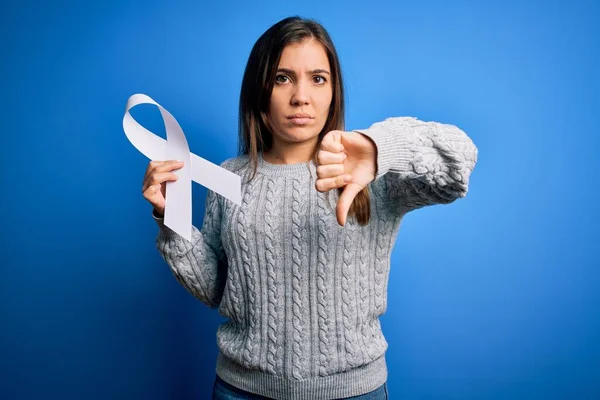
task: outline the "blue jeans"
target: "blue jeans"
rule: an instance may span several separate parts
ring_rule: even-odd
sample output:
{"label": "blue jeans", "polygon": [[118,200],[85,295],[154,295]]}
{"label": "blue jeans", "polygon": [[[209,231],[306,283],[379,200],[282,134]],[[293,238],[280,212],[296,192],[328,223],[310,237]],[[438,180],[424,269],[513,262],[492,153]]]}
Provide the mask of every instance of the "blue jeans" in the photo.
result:
{"label": "blue jeans", "polygon": [[[273,400],[266,397],[244,391],[235,387],[224,381],[217,376],[214,383],[213,389],[212,400]],[[383,385],[371,392],[356,396],[340,399],[338,400],[388,400],[389,398],[387,387],[387,383],[384,383]]]}

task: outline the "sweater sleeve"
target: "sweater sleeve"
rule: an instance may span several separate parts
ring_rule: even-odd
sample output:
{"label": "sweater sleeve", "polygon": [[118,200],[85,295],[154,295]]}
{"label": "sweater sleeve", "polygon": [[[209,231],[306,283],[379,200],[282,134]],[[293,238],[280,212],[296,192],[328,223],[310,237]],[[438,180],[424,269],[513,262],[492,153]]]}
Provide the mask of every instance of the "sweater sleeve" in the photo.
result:
{"label": "sweater sleeve", "polygon": [[412,117],[397,117],[373,124],[370,128],[355,131],[365,135],[373,140],[377,148],[377,170],[375,180],[384,179],[385,195],[395,207],[408,211],[435,204],[448,204],[467,195],[469,178],[478,159],[478,150],[472,140],[462,130],[455,126],[436,122],[424,122]]}
{"label": "sweater sleeve", "polygon": [[220,227],[221,223],[221,211],[217,194],[208,189],[205,205],[205,211],[203,225],[200,231],[192,225],[192,239],[191,243],[163,224],[165,219],[152,214],[159,228],[156,244],[161,255],[169,266],[178,282],[183,286],[194,296],[210,307],[217,308],[221,300],[225,284],[227,271],[227,259],[221,243]]}

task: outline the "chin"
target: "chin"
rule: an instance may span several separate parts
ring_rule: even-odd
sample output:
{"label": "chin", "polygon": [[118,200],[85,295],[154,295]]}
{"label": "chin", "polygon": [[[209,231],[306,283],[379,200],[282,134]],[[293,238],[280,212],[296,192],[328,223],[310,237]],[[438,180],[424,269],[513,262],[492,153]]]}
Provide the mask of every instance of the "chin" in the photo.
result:
{"label": "chin", "polygon": [[315,139],[319,136],[320,130],[316,130],[314,126],[295,126],[291,127],[286,127],[281,134],[276,135],[287,142],[296,143],[304,142]]}
{"label": "chin", "polygon": [[286,142],[295,143],[300,143],[312,140],[315,140],[318,136],[318,131],[317,133],[311,132],[302,133],[298,132],[287,132],[282,135],[282,140],[283,138]]}

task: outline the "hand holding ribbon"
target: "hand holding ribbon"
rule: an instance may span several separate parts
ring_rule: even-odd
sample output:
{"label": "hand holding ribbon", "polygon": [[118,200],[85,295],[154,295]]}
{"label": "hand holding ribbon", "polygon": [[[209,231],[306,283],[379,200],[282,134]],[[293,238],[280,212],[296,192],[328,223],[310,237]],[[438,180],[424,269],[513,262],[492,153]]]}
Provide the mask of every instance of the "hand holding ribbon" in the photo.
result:
{"label": "hand holding ribbon", "polygon": [[[241,201],[241,180],[239,176],[190,152],[188,144],[182,129],[174,117],[165,109],[148,96],[143,94],[134,94],[128,99],[123,120],[123,128],[128,139],[140,152],[153,161],[178,160],[183,162],[183,166],[177,170],[178,179],[167,181],[164,211],[164,221],[165,225],[191,242],[192,228],[191,182],[194,181],[219,194],[239,205]],[[167,140],[160,137],[140,125],[131,115],[129,110],[140,104],[152,104],[158,107],[165,125]]]}

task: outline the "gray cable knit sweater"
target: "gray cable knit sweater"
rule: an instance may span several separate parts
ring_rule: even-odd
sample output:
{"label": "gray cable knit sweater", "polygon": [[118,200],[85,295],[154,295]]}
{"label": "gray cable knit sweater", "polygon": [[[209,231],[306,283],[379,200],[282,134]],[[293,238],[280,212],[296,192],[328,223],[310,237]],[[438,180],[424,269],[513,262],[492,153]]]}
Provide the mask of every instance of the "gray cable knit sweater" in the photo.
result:
{"label": "gray cable knit sweater", "polygon": [[162,219],[154,217],[160,227],[156,246],[179,282],[193,295],[209,306],[215,308],[227,319],[217,330],[218,355],[216,372],[222,379],[239,388],[272,398],[307,400],[343,398],[366,393],[383,384],[387,378],[385,355],[387,343],[382,333],[379,318],[386,310],[390,256],[403,216],[408,212],[428,205],[449,203],[466,195],[470,175],[477,161],[478,150],[470,138],[455,126],[403,117],[387,119],[359,132],[371,138],[377,146],[377,172],[375,180],[369,184],[372,211],[370,224],[360,227],[352,217],[343,228],[337,224],[335,210],[338,197],[337,190],[322,194],[315,189],[316,168],[313,163],[286,165],[269,164],[260,156],[257,176],[249,182],[250,165],[247,155],[227,160],[221,166],[242,176],[242,205],[238,206],[208,190],[202,230],[194,228],[191,244],[164,225]]}

